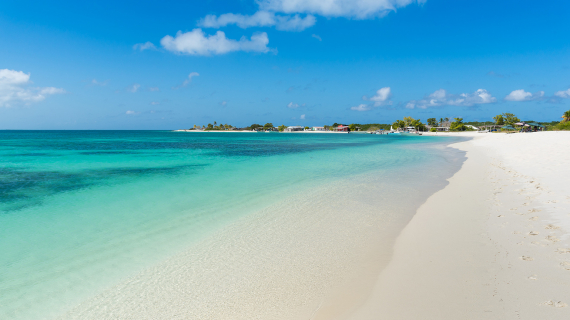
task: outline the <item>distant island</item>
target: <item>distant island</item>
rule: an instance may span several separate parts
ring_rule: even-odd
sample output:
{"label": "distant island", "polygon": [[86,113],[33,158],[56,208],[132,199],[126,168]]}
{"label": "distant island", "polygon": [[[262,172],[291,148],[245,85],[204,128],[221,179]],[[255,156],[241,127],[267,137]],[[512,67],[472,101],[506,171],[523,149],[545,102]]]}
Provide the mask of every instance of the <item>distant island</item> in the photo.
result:
{"label": "distant island", "polygon": [[201,132],[215,131],[252,132],[265,131],[286,132],[297,132],[301,131],[306,132],[352,132],[357,131],[369,132],[406,130],[408,128],[412,128],[417,131],[423,132],[428,131],[434,132],[449,131],[453,132],[486,130],[495,131],[516,131],[524,129],[526,127],[534,127],[544,131],[570,130],[570,109],[562,114],[562,121],[538,122],[531,120],[521,121],[515,114],[509,113],[502,113],[492,118],[492,121],[478,121],[464,122],[462,118],[454,118],[452,122],[448,117],[442,118],[428,118],[425,124],[419,119],[415,119],[411,117],[405,117],[401,120],[396,120],[391,124],[372,123],[366,124],[353,123],[349,124],[334,123],[330,125],[316,126],[311,127],[307,126],[287,126],[283,124],[275,127],[272,123],[266,123],[265,125],[255,124],[245,127],[237,127],[230,124],[219,124],[215,121],[206,125],[194,125],[192,128],[175,130],[173,131],[184,132],[196,131]]}

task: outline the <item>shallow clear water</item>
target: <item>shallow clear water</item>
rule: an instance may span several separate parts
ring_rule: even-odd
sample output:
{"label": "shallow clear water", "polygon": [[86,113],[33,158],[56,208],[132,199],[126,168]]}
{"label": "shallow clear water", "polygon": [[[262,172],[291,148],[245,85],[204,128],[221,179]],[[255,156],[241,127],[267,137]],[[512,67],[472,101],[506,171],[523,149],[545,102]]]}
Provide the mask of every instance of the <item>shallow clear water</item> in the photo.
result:
{"label": "shallow clear water", "polygon": [[175,253],[242,216],[255,212],[290,195],[341,179],[379,170],[386,171],[414,166],[446,165],[441,152],[443,145],[450,142],[450,138],[350,134],[204,133],[185,133],[150,131],[0,131],[0,318],[21,319],[49,318],[123,279]]}

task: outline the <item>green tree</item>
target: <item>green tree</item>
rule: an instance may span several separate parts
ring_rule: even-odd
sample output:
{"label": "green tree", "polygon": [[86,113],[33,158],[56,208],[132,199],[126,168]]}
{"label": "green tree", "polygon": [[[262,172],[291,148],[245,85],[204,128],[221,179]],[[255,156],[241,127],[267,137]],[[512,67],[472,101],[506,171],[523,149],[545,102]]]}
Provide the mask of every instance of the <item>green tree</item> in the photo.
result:
{"label": "green tree", "polygon": [[307,126],[304,127],[305,130],[309,130],[310,128]]}
{"label": "green tree", "polygon": [[562,120],[563,118],[562,122],[566,122],[570,121],[570,110],[566,111],[563,113]]}
{"label": "green tree", "polygon": [[515,123],[520,122],[520,119],[513,114],[511,113],[503,113],[502,115],[504,119],[505,124],[513,126]]}
{"label": "green tree", "polygon": [[455,121],[450,124],[450,131],[464,131],[466,130],[466,126],[463,123],[463,118],[454,118]]}
{"label": "green tree", "polygon": [[212,130],[213,128],[213,126],[210,122],[207,126],[207,130]]}
{"label": "green tree", "polygon": [[433,127],[437,126],[437,122],[436,118],[428,118],[427,120],[427,124],[432,127]]}
{"label": "green tree", "polygon": [[349,128],[351,131],[355,131],[357,126],[357,125],[353,123],[354,124],[350,124],[349,127]]}
{"label": "green tree", "polygon": [[267,123],[263,126],[265,130],[272,128],[273,128],[273,124],[271,123]]}
{"label": "green tree", "polygon": [[494,123],[497,125],[504,125],[505,123],[503,116],[504,115],[498,115],[494,117],[493,116]]}
{"label": "green tree", "polygon": [[284,125],[280,125],[278,128],[279,132],[283,132],[287,127]]}
{"label": "green tree", "polygon": [[439,121],[440,126],[444,125],[443,124],[444,119],[442,118],[440,118]]}
{"label": "green tree", "polygon": [[414,118],[410,117],[404,117],[403,120],[405,124],[405,127],[410,126],[412,126],[412,124],[415,120]]}
{"label": "green tree", "polygon": [[425,131],[425,126],[421,121],[420,119],[415,119],[411,122],[411,126],[413,126],[416,130],[421,131]]}
{"label": "green tree", "polygon": [[392,125],[393,127],[397,129],[400,128],[404,128],[406,127],[406,123],[402,120],[396,120]]}

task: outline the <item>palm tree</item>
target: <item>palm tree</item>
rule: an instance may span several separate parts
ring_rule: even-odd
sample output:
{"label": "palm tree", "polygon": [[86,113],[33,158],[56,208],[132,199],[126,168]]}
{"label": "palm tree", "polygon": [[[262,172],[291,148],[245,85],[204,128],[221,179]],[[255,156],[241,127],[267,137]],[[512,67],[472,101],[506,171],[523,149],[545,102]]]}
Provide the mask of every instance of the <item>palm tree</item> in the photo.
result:
{"label": "palm tree", "polygon": [[445,117],[447,118],[444,118],[444,122],[449,122],[449,118]]}
{"label": "palm tree", "polygon": [[563,119],[562,123],[563,122],[565,122],[570,121],[570,110],[564,112],[562,117]]}
{"label": "palm tree", "polygon": [[440,126],[444,125],[443,124],[444,119],[442,118],[439,119]]}

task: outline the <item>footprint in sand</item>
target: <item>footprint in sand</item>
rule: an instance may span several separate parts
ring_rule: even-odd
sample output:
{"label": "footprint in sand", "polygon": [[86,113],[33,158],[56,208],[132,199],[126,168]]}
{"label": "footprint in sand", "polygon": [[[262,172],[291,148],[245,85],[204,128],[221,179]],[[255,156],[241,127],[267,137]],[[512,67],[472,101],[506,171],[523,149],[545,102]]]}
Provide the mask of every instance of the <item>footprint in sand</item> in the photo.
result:
{"label": "footprint in sand", "polygon": [[535,236],[533,235],[537,235],[540,233],[535,231],[531,231],[527,234],[531,235]]}
{"label": "footprint in sand", "polygon": [[557,252],[561,254],[563,254],[570,253],[570,248],[558,248]]}
{"label": "footprint in sand", "polygon": [[561,228],[555,225],[549,224],[545,226],[545,229],[558,229]]}
{"label": "footprint in sand", "polygon": [[513,231],[513,234],[521,234],[521,232],[517,231]]}
{"label": "footprint in sand", "polygon": [[550,235],[546,237],[546,240],[553,242],[558,242],[561,240],[555,236],[551,235]]}
{"label": "footprint in sand", "polygon": [[525,261],[533,261],[534,259],[532,257],[526,256],[522,256],[521,259]]}
{"label": "footprint in sand", "polygon": [[536,221],[540,218],[536,216],[535,216],[528,219],[531,221]]}
{"label": "footprint in sand", "polygon": [[570,262],[564,261],[566,262],[563,262],[560,264],[564,269],[569,270],[570,270]]}
{"label": "footprint in sand", "polygon": [[556,301],[558,302],[552,301],[547,301],[543,303],[543,305],[548,306],[559,308],[562,308],[567,307],[567,304],[561,301]]}
{"label": "footprint in sand", "polygon": [[537,280],[537,275],[531,275],[533,276],[529,276],[528,279],[531,280]]}

